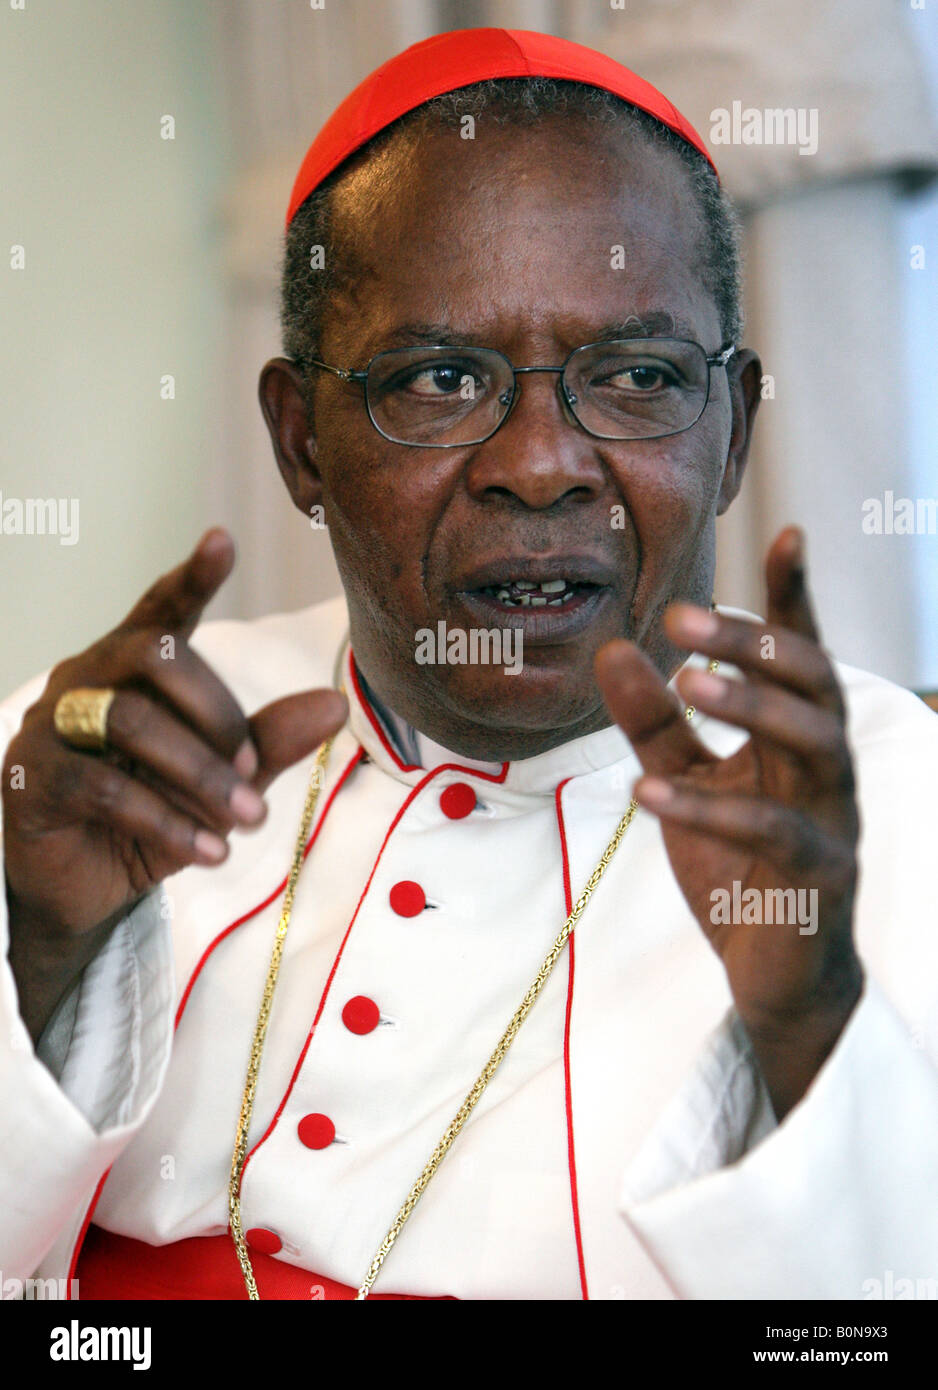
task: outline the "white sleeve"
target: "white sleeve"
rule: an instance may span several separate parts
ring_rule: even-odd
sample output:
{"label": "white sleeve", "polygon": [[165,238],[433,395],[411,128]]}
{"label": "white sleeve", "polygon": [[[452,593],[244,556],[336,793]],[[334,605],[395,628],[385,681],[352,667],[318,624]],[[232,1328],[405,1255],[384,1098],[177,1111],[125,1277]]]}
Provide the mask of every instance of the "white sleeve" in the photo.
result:
{"label": "white sleeve", "polygon": [[695,1070],[629,1168],[622,1183],[621,1212],[679,1297],[735,1299],[853,1299],[877,1297],[890,1279],[935,1279],[938,1274],[938,1068],[874,980],[868,978],[863,994],[836,1045],[804,1097],[777,1126],[739,1017],[731,1014],[710,1041]]}
{"label": "white sleeve", "polygon": [[55,1014],[35,1051],[19,1013],[15,982],[6,957],[6,901],[1,893],[3,960],[0,969],[0,1249],[0,1269],[13,1278],[28,1278],[87,1195],[143,1123],[159,1093],[172,1048],[174,977],[169,925],[161,916],[162,893],[154,893],[140,903],[115,931],[83,973],[78,987]]}
{"label": "white sleeve", "polygon": [[[156,1100],[168,1065],[172,1041],[175,986],[169,903],[161,889],[150,894],[118,925],[49,1022],[35,1050],[20,1014],[16,984],[8,959],[9,936],[8,903],[0,881],[0,1244],[0,1267],[6,1277],[28,1279],[100,1178],[140,1127]],[[31,695],[38,695],[44,678],[38,678],[0,709],[0,744],[4,753]]]}

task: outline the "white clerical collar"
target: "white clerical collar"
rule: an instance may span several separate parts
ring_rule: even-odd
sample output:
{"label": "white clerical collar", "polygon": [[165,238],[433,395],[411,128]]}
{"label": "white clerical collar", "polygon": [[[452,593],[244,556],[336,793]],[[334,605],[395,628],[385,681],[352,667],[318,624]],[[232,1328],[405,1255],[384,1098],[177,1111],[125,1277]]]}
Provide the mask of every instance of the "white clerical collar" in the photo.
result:
{"label": "white clerical collar", "polygon": [[623,733],[616,725],[570,741],[544,753],[512,762],[496,763],[469,759],[449,751],[407,724],[401,717],[391,711],[364,686],[349,647],[343,658],[344,685],[350,708],[348,727],[373,763],[395,779],[413,786],[432,770],[446,767],[472,774],[484,781],[492,795],[553,796],[559,782],[631,759],[638,764]]}
{"label": "white clerical collar", "polygon": [[[398,780],[415,786],[428,772],[443,766],[475,773],[494,791],[496,787],[522,795],[553,795],[560,782],[622,764],[621,776],[630,781],[639,774],[639,763],[626,737],[616,725],[571,740],[541,754],[511,762],[495,763],[468,759],[445,748],[420,733],[375,697],[362,681],[348,645],[342,659],[344,684],[350,707],[349,728],[373,762]],[[706,744],[714,737],[720,745],[725,741],[718,731],[732,734],[731,742],[739,742],[739,732],[697,713],[692,724]],[[689,657],[686,665],[705,669],[708,659],[695,654]],[[719,605],[719,612],[750,619],[751,613]],[[727,675],[734,669],[725,665]]]}
{"label": "white clerical collar", "polygon": [[400,757],[405,763],[426,769],[457,762],[474,770],[491,774],[500,774],[502,767],[501,762],[489,762],[471,759],[453,753],[418,731],[383,703],[359,673],[362,691]]}

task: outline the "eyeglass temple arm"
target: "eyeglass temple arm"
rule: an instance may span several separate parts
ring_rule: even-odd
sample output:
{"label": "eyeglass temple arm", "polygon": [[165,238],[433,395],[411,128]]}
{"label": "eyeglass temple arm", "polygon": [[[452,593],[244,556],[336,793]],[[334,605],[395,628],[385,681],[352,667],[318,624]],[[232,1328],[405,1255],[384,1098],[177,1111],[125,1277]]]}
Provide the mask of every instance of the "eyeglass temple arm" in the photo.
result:
{"label": "eyeglass temple arm", "polygon": [[706,358],[708,365],[716,365],[725,367],[736,351],[736,344],[730,344],[715,356]]}
{"label": "eyeglass temple arm", "polygon": [[342,380],[347,381],[366,382],[368,372],[337,368],[318,359],[310,358],[306,360],[308,364],[322,368]]}

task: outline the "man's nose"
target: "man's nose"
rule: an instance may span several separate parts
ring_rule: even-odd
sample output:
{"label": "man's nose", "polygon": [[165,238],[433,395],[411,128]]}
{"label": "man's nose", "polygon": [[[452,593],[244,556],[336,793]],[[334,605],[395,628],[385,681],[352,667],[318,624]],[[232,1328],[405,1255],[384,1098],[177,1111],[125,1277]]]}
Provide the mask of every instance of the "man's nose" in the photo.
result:
{"label": "man's nose", "polygon": [[563,401],[560,373],[543,371],[519,374],[516,399],[507,419],[490,439],[474,448],[467,464],[466,480],[469,493],[479,501],[491,501],[498,495],[515,498],[531,509],[547,509],[566,497],[589,501],[605,487],[605,473],[593,439],[576,421]]}

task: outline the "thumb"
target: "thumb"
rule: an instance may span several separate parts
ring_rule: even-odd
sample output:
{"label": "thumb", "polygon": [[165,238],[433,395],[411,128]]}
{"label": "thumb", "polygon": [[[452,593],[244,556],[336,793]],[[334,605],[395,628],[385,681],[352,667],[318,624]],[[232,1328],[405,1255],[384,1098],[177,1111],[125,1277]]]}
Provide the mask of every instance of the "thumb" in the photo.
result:
{"label": "thumb", "polygon": [[251,784],[262,793],[280,773],[314,751],[322,742],[340,729],[348,716],[348,705],[344,696],[333,690],[325,689],[294,694],[275,701],[259,710],[249,719],[250,735],[258,755],[258,768]]}

